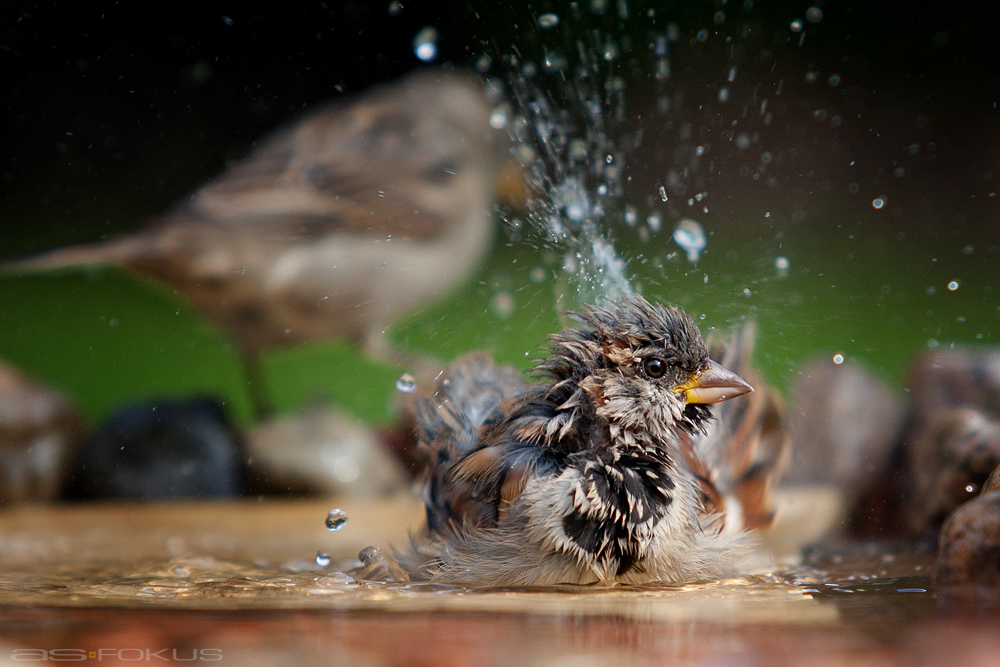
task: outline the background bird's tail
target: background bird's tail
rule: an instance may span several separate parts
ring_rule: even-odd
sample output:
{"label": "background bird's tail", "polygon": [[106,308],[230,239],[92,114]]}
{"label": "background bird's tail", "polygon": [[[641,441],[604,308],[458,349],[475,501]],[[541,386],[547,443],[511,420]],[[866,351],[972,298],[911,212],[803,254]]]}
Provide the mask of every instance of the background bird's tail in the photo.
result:
{"label": "background bird's tail", "polygon": [[754,323],[746,323],[736,328],[729,341],[709,340],[710,357],[750,382],[755,388],[755,392],[713,405],[714,419],[705,435],[692,437],[691,446],[702,468],[701,473],[708,476],[710,484],[709,501],[722,505],[715,509],[725,509],[726,531],[768,529],[776,518],[771,494],[790,456],[790,441],[785,421],[783,404],[778,393],[766,385],[751,367],[750,362],[755,336]]}

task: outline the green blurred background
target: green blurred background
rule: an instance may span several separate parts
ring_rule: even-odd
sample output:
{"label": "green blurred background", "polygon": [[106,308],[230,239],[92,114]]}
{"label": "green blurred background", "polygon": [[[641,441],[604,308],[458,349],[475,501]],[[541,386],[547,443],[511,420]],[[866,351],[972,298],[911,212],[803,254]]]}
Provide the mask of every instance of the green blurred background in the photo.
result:
{"label": "green blurred background", "polygon": [[[672,53],[671,93],[687,100],[678,116],[717,147],[715,166],[691,177],[691,192],[706,191],[709,214],[679,204],[660,233],[644,239],[612,214],[608,225],[634,282],[647,296],[682,305],[709,331],[752,317],[760,330],[756,359],[768,379],[788,391],[804,359],[841,354],[902,386],[907,361],[927,347],[995,343],[1000,332],[1000,285],[995,268],[1000,240],[996,179],[1000,177],[1000,88],[988,6],[974,7],[977,21],[894,2],[872,7],[823,5],[824,20],[792,35],[787,26],[809,6],[790,2],[736,6],[708,2],[654,4],[660,27],[673,20],[684,36]],[[212,3],[193,13],[167,12],[153,23],[123,7],[38,7],[16,2],[4,9],[0,57],[11,76],[5,115],[1,257],[12,258],[133,229],[248,152],[254,140],[310,104],[395,78],[416,66],[411,38],[425,24],[441,31],[441,62],[468,67],[481,53],[536,48],[548,38],[533,27],[541,6],[519,3],[489,10],[456,1],[389,14],[387,4],[353,3],[245,15]],[[221,399],[239,425],[253,420],[255,396],[281,413],[330,400],[368,421],[391,420],[397,376],[407,370],[365,355],[352,343],[322,341],[265,353],[258,368],[248,369],[234,345],[168,289],[118,269],[100,267],[32,275],[0,274],[0,357],[71,395],[92,423],[122,404],[151,397],[211,395]],[[567,281],[560,271],[565,249],[504,229],[489,260],[469,283],[395,323],[390,338],[400,348],[444,361],[477,347],[527,369],[547,334],[560,327]],[[682,125],[639,117],[656,103],[648,72],[636,67],[629,78],[630,112],[645,130],[642,148],[630,158],[631,196],[649,207]],[[761,87],[772,90],[773,123],[756,125],[752,151],[725,150],[723,128],[744,120]],[[691,213],[704,224],[709,243],[700,263],[691,266],[669,237],[674,218]],[[630,3],[632,19],[601,26],[643,48],[654,5]],[[736,43],[743,49],[734,98],[747,104],[713,105]],[[571,15],[566,4],[546,3],[543,9]],[[774,268],[778,255],[789,259],[787,272]],[[702,45],[695,35],[705,27],[713,36]],[[767,170],[760,166],[763,151],[774,157]],[[721,25],[713,18],[723,9],[730,13]]]}

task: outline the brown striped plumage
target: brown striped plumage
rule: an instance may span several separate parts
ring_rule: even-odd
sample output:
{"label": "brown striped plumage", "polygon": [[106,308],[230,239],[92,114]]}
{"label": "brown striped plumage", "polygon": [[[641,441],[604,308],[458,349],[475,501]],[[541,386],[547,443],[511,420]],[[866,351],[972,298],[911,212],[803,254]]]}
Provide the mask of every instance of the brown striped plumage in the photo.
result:
{"label": "brown striped plumage", "polygon": [[[743,408],[724,412],[722,421],[711,421],[712,404],[752,391],[742,379],[709,359],[709,353],[694,322],[684,312],[655,305],[638,296],[575,316],[582,326],[550,337],[550,355],[535,368],[538,384],[527,383],[512,369],[498,366],[481,353],[455,361],[437,380],[432,393],[416,401],[414,408],[421,450],[426,460],[427,527],[397,559],[410,578],[507,584],[683,582],[720,576],[741,558],[741,530],[769,525],[772,515],[766,493],[784,458],[787,442],[773,418],[778,406],[754,393]],[[725,350],[725,358],[745,366],[752,332],[747,331]],[[376,577],[385,565],[372,560],[361,574]]]}

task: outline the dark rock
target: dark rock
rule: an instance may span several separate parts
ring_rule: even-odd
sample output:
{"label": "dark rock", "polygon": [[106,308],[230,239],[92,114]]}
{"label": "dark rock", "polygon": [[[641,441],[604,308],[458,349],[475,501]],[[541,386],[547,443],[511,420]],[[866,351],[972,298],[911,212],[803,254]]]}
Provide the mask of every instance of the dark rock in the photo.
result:
{"label": "dark rock", "polygon": [[101,430],[84,444],[71,478],[67,496],[76,499],[151,499],[228,497],[241,495],[245,486],[245,458],[239,438],[230,426],[222,409],[214,400],[205,399],[186,402],[160,401],[124,408],[108,420]]}

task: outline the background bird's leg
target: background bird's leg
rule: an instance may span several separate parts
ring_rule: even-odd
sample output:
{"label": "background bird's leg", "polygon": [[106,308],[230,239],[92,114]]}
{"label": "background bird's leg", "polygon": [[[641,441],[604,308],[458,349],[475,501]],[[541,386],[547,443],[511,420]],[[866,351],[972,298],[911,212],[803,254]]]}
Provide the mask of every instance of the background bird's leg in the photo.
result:
{"label": "background bird's leg", "polygon": [[254,412],[253,417],[255,421],[261,421],[271,416],[273,412],[273,406],[265,379],[261,367],[260,352],[253,352],[245,351],[241,355],[247,390]]}

